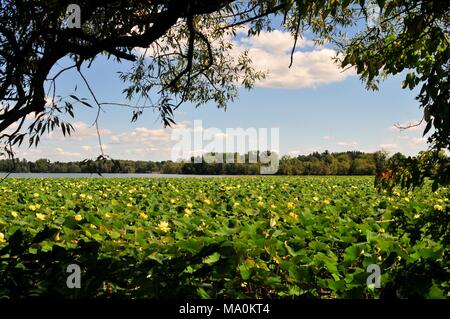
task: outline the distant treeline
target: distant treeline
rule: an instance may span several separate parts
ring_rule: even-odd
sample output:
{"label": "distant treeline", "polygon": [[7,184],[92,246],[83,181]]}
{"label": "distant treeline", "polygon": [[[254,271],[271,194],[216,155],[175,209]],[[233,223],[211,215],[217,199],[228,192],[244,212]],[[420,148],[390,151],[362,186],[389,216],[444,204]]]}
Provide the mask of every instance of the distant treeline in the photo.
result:
{"label": "distant treeline", "polygon": [[[24,159],[6,160],[0,160],[0,171],[5,172],[28,173],[91,173],[95,172],[108,173],[154,173],[177,174],[224,175],[260,175],[260,163],[248,163],[250,155],[246,154],[244,163],[208,163],[204,161],[195,164],[193,157],[190,162],[156,161],[106,160],[67,162],[52,162],[47,159],[40,159],[33,162]],[[279,161],[279,169],[277,174],[282,175],[373,175],[383,167],[387,156],[384,152],[366,153],[356,151],[333,153],[326,151],[321,153],[316,152],[309,155],[289,156],[283,156]],[[393,156],[404,157],[399,152]],[[236,159],[237,154],[230,155]]]}

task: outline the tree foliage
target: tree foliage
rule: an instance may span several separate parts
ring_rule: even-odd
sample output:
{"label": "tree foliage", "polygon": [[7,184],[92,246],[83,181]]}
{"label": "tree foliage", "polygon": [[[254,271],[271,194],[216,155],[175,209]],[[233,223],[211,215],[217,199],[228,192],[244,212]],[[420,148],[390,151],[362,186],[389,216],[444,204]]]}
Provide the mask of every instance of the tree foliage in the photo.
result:
{"label": "tree foliage", "polygon": [[[98,172],[105,173],[155,173],[178,174],[219,175],[259,175],[261,170],[261,161],[254,162],[250,160],[250,154],[241,155],[237,153],[233,154],[220,154],[223,159],[221,163],[217,162],[209,163],[203,158],[198,157],[183,161],[145,161],[115,160],[68,162],[51,162],[47,159],[39,159],[33,162],[31,161],[15,159],[13,163],[9,160],[0,160],[0,172],[31,173],[94,173]],[[382,152],[371,153],[355,152],[347,152],[331,153],[327,151],[321,153],[316,152],[308,155],[288,156],[283,156],[279,161],[278,175],[375,175],[387,168],[387,160],[379,161]],[[240,157],[242,161],[227,161],[227,156]],[[405,156],[398,154],[392,158],[403,157]],[[219,154],[211,154],[215,157]]]}
{"label": "tree foliage", "polygon": [[[56,82],[61,74],[70,69],[76,68],[86,83],[99,110],[103,107],[81,72],[81,65],[86,64],[90,65],[97,56],[104,55],[117,61],[126,60],[134,62],[134,67],[128,72],[119,76],[130,85],[124,92],[129,99],[137,95],[143,96],[143,103],[133,109],[133,121],[146,107],[157,108],[165,125],[173,124],[173,110],[183,102],[189,101],[198,104],[213,100],[221,107],[236,96],[236,86],[238,82],[250,88],[255,80],[264,75],[250,68],[250,60],[245,51],[235,58],[227,54],[231,48],[229,39],[235,28],[222,28],[230,15],[244,18],[254,11],[267,9],[263,1],[252,9],[251,5],[235,4],[229,1],[137,1],[2,1],[0,9],[0,98],[2,102],[0,113],[0,129],[2,140],[11,145],[22,142],[25,136],[30,137],[30,144],[37,143],[40,135],[57,127],[70,134],[72,127],[59,121],[59,114],[66,113],[73,117],[73,104],[92,105],[75,96],[61,98],[56,95]],[[68,28],[65,18],[69,3],[78,4],[82,9],[82,28]],[[73,66],[58,71],[53,77],[48,76],[58,61],[65,57],[73,61]],[[35,114],[35,119],[23,133],[22,127],[28,114]],[[11,131],[7,131],[15,122],[20,124]],[[149,98],[156,93],[158,97],[154,102]]]}
{"label": "tree foliage", "polygon": [[433,180],[432,189],[434,191],[441,185],[448,185],[450,182],[450,161],[443,151],[439,152],[421,152],[417,157],[406,157],[399,153],[396,154],[387,160],[385,164],[385,168],[377,175],[375,182],[375,186],[392,191],[393,188],[398,185],[404,188],[412,188],[423,185],[426,178],[430,178]]}

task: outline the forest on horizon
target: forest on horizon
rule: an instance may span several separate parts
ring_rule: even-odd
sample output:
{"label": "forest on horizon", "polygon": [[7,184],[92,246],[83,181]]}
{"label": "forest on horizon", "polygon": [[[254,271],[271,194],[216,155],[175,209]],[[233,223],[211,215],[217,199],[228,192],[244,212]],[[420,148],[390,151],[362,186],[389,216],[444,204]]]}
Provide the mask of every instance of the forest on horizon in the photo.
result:
{"label": "forest on horizon", "polygon": [[[189,161],[174,162],[170,161],[144,161],[122,160],[89,160],[68,162],[52,161],[45,159],[39,159],[35,161],[29,161],[25,159],[5,160],[0,160],[0,172],[27,173],[146,173],[183,174],[218,175],[259,175],[261,163],[249,163],[249,154],[245,155],[245,163],[237,163],[238,153],[234,153],[234,163],[227,163],[224,155],[224,163],[207,163],[203,160],[199,163],[194,163],[194,157]],[[385,167],[388,155],[384,152],[366,153],[358,151],[332,152],[325,151],[321,153],[317,152],[306,155],[291,156],[285,155],[279,159],[279,168],[276,175],[374,175]],[[405,158],[404,154],[396,153],[389,160]]]}

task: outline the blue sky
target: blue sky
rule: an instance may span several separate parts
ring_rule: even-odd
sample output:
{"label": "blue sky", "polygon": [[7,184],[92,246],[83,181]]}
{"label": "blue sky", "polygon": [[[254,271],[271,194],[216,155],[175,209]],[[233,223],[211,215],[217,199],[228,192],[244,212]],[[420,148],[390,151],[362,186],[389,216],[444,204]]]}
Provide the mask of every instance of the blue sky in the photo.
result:
{"label": "blue sky", "polygon": [[[174,117],[179,125],[174,128],[192,132],[194,120],[203,120],[203,129],[214,128],[225,133],[227,128],[279,128],[279,152],[284,155],[308,154],[314,151],[335,151],[358,150],[371,152],[382,149],[412,155],[427,147],[422,135],[423,126],[401,132],[392,126],[397,123],[404,124],[418,121],[422,115],[418,103],[414,98],[417,92],[401,89],[402,74],[384,81],[379,91],[368,91],[351,69],[344,73],[330,60],[335,51],[325,47],[317,47],[308,39],[301,40],[294,57],[294,66],[289,70],[289,53],[292,40],[287,33],[277,31],[270,33],[263,32],[259,38],[248,39],[241,37],[235,41],[234,53],[248,49],[256,67],[268,72],[267,80],[258,83],[252,91],[241,89],[239,99],[229,104],[227,111],[218,108],[212,103],[196,108],[188,104],[182,106]],[[163,129],[156,113],[148,109],[136,123],[129,123],[132,115],[130,110],[110,105],[101,115],[100,126],[106,153],[114,158],[140,160],[170,160],[174,142],[171,138],[174,129]],[[37,149],[22,147],[16,156],[29,159],[46,158],[60,161],[79,160],[95,157],[99,151],[95,130],[91,125],[95,117],[95,110],[78,106],[74,123],[76,130],[72,137],[65,139],[58,132],[46,137]],[[125,86],[118,78],[117,71],[127,69],[127,63],[118,65],[100,58],[85,72],[100,101],[125,102],[122,90]],[[77,85],[79,97],[90,97],[76,72],[69,71],[60,77],[57,88],[60,95],[71,94]],[[66,61],[60,61],[60,66],[66,65]]]}

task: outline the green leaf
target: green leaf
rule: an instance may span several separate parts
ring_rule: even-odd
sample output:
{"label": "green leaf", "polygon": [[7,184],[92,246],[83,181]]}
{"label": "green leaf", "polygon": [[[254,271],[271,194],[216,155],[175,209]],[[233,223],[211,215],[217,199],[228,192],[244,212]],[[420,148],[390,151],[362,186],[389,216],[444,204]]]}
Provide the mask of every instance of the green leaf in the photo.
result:
{"label": "green leaf", "polygon": [[345,250],[344,257],[344,261],[347,262],[351,262],[357,259],[359,254],[359,250],[358,246],[354,245],[353,246],[347,247]]}
{"label": "green leaf", "polygon": [[198,289],[197,287],[197,292],[201,299],[210,299],[210,297],[205,290],[201,287],[199,287]]}
{"label": "green leaf", "polygon": [[109,234],[110,237],[114,240],[119,239],[121,235],[120,234],[119,232],[115,231],[111,231]]}
{"label": "green leaf", "polygon": [[239,271],[241,276],[243,280],[247,280],[249,279],[251,275],[251,271],[246,265],[242,264],[240,265],[239,266]]}
{"label": "green leaf", "polygon": [[87,221],[92,224],[96,225],[100,225],[101,224],[101,220],[98,217],[91,213],[85,213],[84,216],[86,220]]}
{"label": "green leaf", "polygon": [[430,289],[427,295],[427,298],[430,299],[446,299],[446,298],[443,291],[439,287],[434,284]]}
{"label": "green leaf", "polygon": [[210,265],[214,264],[215,263],[220,259],[221,255],[217,252],[216,252],[211,255],[203,259],[203,263]]}

